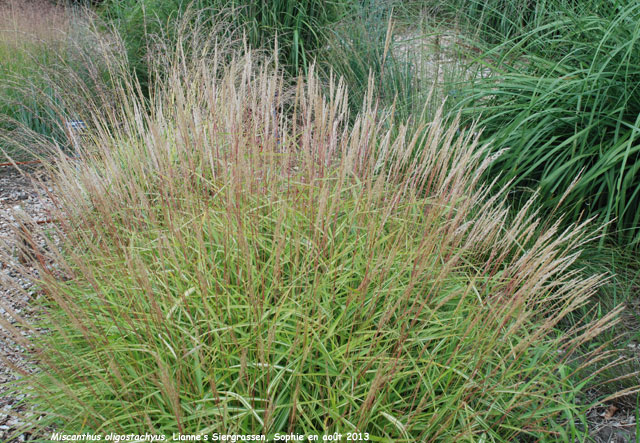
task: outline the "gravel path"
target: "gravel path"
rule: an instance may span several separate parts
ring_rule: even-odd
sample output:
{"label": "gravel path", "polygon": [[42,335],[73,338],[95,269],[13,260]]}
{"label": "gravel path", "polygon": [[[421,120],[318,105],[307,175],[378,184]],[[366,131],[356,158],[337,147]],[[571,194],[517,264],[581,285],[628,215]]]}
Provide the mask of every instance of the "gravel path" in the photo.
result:
{"label": "gravel path", "polygon": [[[18,240],[14,228],[16,224],[16,212],[22,210],[38,221],[47,220],[51,202],[37,193],[31,180],[42,178],[42,171],[38,169],[25,170],[23,174],[11,167],[0,167],[0,248],[3,243],[7,246],[11,259],[3,259],[0,255],[0,316],[15,325],[15,322],[7,312],[7,308],[26,318],[33,314],[28,302],[35,296],[30,287],[30,283],[16,271],[19,255],[17,246]],[[27,365],[21,354],[19,347],[5,339],[5,330],[0,325],[0,442],[18,442],[30,440],[30,434],[26,433],[16,436],[16,430],[23,427],[21,417],[25,412],[25,408],[21,403],[24,395],[12,392],[12,382],[16,377],[7,366],[5,360],[18,367],[26,369]],[[15,288],[15,282],[24,290]]]}

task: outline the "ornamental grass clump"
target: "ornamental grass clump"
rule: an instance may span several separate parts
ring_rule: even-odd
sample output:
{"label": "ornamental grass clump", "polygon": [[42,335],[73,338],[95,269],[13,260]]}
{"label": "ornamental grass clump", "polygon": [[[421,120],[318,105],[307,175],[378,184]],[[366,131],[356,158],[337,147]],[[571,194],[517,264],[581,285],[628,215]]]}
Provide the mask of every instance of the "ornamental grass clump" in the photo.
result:
{"label": "ornamental grass clump", "polygon": [[[50,92],[43,83],[39,65],[51,63],[64,49],[71,30],[71,18],[65,9],[42,1],[19,1],[12,0],[0,3],[0,130],[15,132],[20,125],[25,125],[41,134],[52,135],[56,131],[49,123],[53,111],[43,103],[42,96],[49,96]],[[12,151],[9,154],[20,157],[25,153]],[[0,150],[0,162],[6,161],[4,153]],[[0,149],[7,150],[7,143],[0,143]]]}
{"label": "ornamental grass clump", "polygon": [[123,37],[129,60],[145,91],[154,68],[150,67],[149,50],[160,36],[174,44],[181,37],[178,29],[184,22],[195,18],[203,33],[207,36],[220,31],[215,29],[222,16],[229,26],[222,29],[222,33],[232,32],[243,34],[252,48],[272,48],[276,39],[280,49],[278,53],[281,65],[293,76],[305,71],[325,45],[331,25],[367,5],[351,0],[326,1],[312,0],[277,0],[269,1],[247,0],[103,0],[97,10],[106,19],[115,25]]}
{"label": "ornamental grass clump", "polygon": [[[48,144],[64,144],[67,140],[69,129],[66,121],[78,119],[78,101],[76,95],[92,95],[91,101],[107,105],[112,92],[108,84],[107,72],[110,68],[100,63],[108,61],[112,63],[123,57],[111,48],[115,42],[108,39],[109,34],[105,29],[99,36],[96,32],[97,21],[90,11],[64,6],[62,2],[51,2],[44,0],[31,0],[23,1],[11,0],[0,2],[0,164],[11,160],[27,160],[46,153]],[[112,52],[109,58],[102,57],[105,51]],[[66,103],[70,97],[74,103]]]}
{"label": "ornamental grass clump", "polygon": [[[509,186],[515,196],[522,196],[524,191],[535,189],[540,192],[545,209],[550,210],[562,202],[562,211],[573,221],[596,216],[600,222],[608,224],[609,238],[628,248],[637,249],[640,245],[640,91],[640,3],[619,1],[578,12],[566,7],[550,22],[533,28],[517,38],[505,41],[484,51],[476,60],[482,60],[478,70],[490,68],[491,76],[472,76],[472,81],[459,87],[465,91],[457,107],[473,119],[480,118],[487,137],[495,150],[509,148],[491,169],[491,177],[499,177],[498,187]],[[576,182],[568,196],[564,196],[566,189]]]}
{"label": "ornamental grass clump", "polygon": [[562,333],[555,326],[589,299],[601,281],[599,275],[586,278],[570,269],[588,235],[582,225],[561,231],[525,208],[512,218],[501,194],[489,195],[480,178],[491,160],[483,160],[472,130],[459,132],[457,124],[439,116],[409,137],[406,125],[389,128],[368,95],[357,118],[349,119],[347,91],[340,81],[321,86],[313,70],[293,88],[287,88],[276,65],[251,54],[238,56],[223,51],[234,45],[219,45],[186,52],[181,44],[146,100],[133,83],[120,82],[123,105],[91,116],[81,161],[61,156],[50,166],[56,191],[56,233],[44,231],[48,246],[35,254],[39,274],[33,276],[42,291],[38,321],[28,323],[17,314],[5,333],[28,350],[37,371],[24,377],[19,389],[29,387],[29,402],[45,414],[36,424],[69,433],[221,433],[246,434],[362,432],[374,439],[392,441],[510,440],[520,436],[553,437],[576,419],[573,351],[614,322],[615,312]]}

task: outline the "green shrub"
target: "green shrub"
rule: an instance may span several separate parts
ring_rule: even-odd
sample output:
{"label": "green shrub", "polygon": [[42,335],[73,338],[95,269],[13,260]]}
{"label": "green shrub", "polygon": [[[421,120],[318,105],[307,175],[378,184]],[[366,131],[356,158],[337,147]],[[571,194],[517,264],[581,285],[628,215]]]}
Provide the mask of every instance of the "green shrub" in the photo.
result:
{"label": "green shrub", "polygon": [[512,220],[501,193],[490,198],[479,180],[487,166],[470,135],[436,117],[423,136],[407,137],[406,127],[383,129],[372,102],[364,101],[361,114],[350,127],[345,87],[330,84],[325,95],[313,71],[291,91],[270,63],[260,63],[249,53],[241,57],[225,56],[222,44],[191,61],[180,50],[147,101],[131,84],[118,95],[127,98],[123,105],[95,115],[81,164],[61,155],[53,168],[60,228],[48,234],[48,250],[35,252],[43,294],[38,322],[30,325],[17,316],[6,333],[31,352],[38,371],[23,378],[31,393],[29,400],[44,412],[29,427],[52,425],[61,432],[254,433],[322,433],[358,431],[392,441],[453,440],[509,440],[521,436],[555,435],[575,419],[574,397],[580,386],[572,383],[570,361],[573,349],[612,324],[613,314],[562,334],[555,325],[586,302],[599,283],[599,276],[584,278],[568,270],[586,239],[584,226],[561,232],[524,209]]}

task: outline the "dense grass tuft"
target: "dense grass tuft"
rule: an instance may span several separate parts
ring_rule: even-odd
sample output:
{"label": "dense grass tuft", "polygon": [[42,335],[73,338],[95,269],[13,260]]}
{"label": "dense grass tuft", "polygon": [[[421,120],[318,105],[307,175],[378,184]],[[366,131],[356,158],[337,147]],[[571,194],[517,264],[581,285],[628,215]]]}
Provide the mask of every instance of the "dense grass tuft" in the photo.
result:
{"label": "dense grass tuft", "polygon": [[[43,79],[38,67],[53,61],[64,46],[67,36],[70,32],[69,18],[64,11],[45,2],[24,2],[10,1],[0,4],[0,129],[6,132],[13,132],[24,126],[44,135],[56,135],[56,128],[51,125],[54,110],[45,104],[49,100],[55,100]],[[0,144],[0,148],[7,150],[8,146]],[[11,150],[10,154],[19,154]],[[5,157],[0,152],[0,159]]]}
{"label": "dense grass tuft", "polygon": [[626,0],[617,0],[609,2],[598,0],[527,0],[523,1],[513,0],[455,0],[451,1],[434,0],[427,2],[434,14],[448,19],[450,23],[463,28],[468,32],[483,41],[498,44],[510,39],[519,37],[535,29],[549,24],[559,17],[568,13],[580,16],[594,13],[607,15],[626,5],[633,3]]}
{"label": "dense grass tuft", "polygon": [[500,176],[499,186],[509,186],[514,193],[525,188],[540,189],[544,206],[550,209],[561,203],[561,196],[573,185],[572,191],[560,206],[575,221],[585,214],[610,223],[608,229],[621,244],[637,247],[640,243],[640,134],[640,89],[640,7],[636,2],[603,11],[577,14],[568,12],[549,24],[536,28],[522,36],[492,48],[480,56],[484,69],[489,65],[491,75],[477,76],[465,88],[466,95],[458,105],[474,118],[482,114],[481,124],[495,149],[509,148],[492,169],[492,173]]}
{"label": "dense grass tuft", "polygon": [[247,0],[237,1],[207,0],[127,0],[123,1],[107,0],[100,5],[99,12],[115,25],[124,39],[131,64],[142,84],[146,89],[149,73],[149,51],[158,39],[176,42],[179,32],[175,25],[183,22],[186,16],[192,20],[195,16],[200,24],[209,22],[213,27],[202,32],[209,35],[223,17],[227,24],[223,32],[232,32],[243,36],[251,47],[273,50],[277,40],[280,64],[293,76],[306,71],[317,51],[325,45],[329,25],[350,14],[352,9],[357,7],[357,2],[350,0],[325,1],[313,0],[296,1],[290,0],[265,1]]}
{"label": "dense grass tuft", "polygon": [[[471,129],[459,133],[456,122],[444,125],[441,115],[409,138],[406,126],[388,128],[368,96],[352,126],[348,125],[348,96],[342,83],[328,85],[325,95],[313,71],[292,90],[268,61],[225,53],[222,45],[177,52],[147,101],[133,82],[113,81],[122,88],[123,105],[92,114],[80,163],[61,155],[52,167],[61,224],[47,250],[38,252],[41,318],[34,326],[17,316],[7,334],[29,351],[39,371],[23,379],[46,418],[33,426],[49,424],[64,432],[224,432],[247,433],[359,431],[394,441],[510,439],[526,435],[555,435],[575,419],[572,351],[612,324],[615,312],[561,334],[555,326],[587,301],[601,282],[599,275],[586,278],[568,271],[588,236],[583,225],[559,232],[558,225],[546,225],[527,207],[511,218],[502,193],[490,196],[480,180],[490,161],[483,161]],[[18,330],[31,330],[26,339]]]}
{"label": "dense grass tuft", "polygon": [[80,108],[83,100],[77,101],[78,96],[92,96],[91,101],[102,100],[104,106],[110,101],[111,94],[107,72],[110,68],[102,64],[107,59],[100,56],[105,50],[113,55],[116,48],[108,48],[113,42],[108,40],[108,33],[104,33],[100,42],[95,33],[94,19],[88,11],[55,5],[51,2],[34,0],[22,2],[12,0],[0,4],[0,158],[6,162],[5,154],[15,160],[22,160],[45,153],[40,148],[55,142],[66,148],[70,148],[67,120],[77,120],[83,112]]}

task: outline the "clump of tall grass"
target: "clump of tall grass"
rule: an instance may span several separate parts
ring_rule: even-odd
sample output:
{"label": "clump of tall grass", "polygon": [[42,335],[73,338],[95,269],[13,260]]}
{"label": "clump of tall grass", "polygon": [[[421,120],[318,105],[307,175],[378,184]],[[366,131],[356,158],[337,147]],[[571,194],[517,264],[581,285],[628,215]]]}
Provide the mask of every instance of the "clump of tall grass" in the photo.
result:
{"label": "clump of tall grass", "polygon": [[[231,34],[245,39],[251,48],[272,51],[276,46],[280,65],[293,80],[313,63],[326,81],[332,76],[342,77],[349,87],[351,110],[357,112],[368,90],[368,80],[371,74],[377,78],[376,99],[380,107],[387,109],[393,105],[396,117],[403,121],[413,117],[419,121],[435,77],[443,77],[435,73],[438,62],[433,62],[428,54],[431,50],[420,43],[425,37],[426,29],[423,16],[416,22],[415,10],[407,2],[370,0],[359,2],[344,0],[333,2],[291,2],[287,1],[267,2],[226,2],[198,0],[187,2],[177,1],[165,2],[150,1],[144,2],[105,2],[100,9],[102,15],[113,22],[122,35],[129,54],[129,59],[145,91],[149,79],[149,54],[154,52],[158,42],[175,44],[186,21],[206,26],[205,34],[226,38]],[[397,29],[409,35],[400,36]],[[428,109],[431,115],[436,109]]]}
{"label": "clump of tall grass", "polygon": [[575,221],[585,214],[610,223],[608,229],[620,243],[636,248],[640,243],[640,127],[638,117],[640,110],[640,93],[637,85],[640,77],[640,6],[636,3],[621,2],[615,7],[575,13],[568,10],[552,23],[536,28],[522,36],[492,48],[482,55],[485,64],[490,64],[491,76],[478,76],[465,88],[466,96],[459,105],[475,118],[481,113],[485,134],[491,138],[494,149],[509,149],[492,167],[492,173],[500,176],[499,186],[509,186],[512,191],[539,187],[546,209],[554,208],[574,181],[571,193],[563,200],[562,209]]}
{"label": "clump of tall grass", "polygon": [[596,0],[577,1],[573,0],[529,0],[525,1],[509,0],[455,0],[451,1],[431,0],[425,3],[433,15],[447,20],[450,25],[462,28],[484,41],[499,44],[512,38],[517,38],[535,29],[549,24],[559,17],[569,12],[579,15],[594,13],[608,13],[625,4],[626,0],[607,2]]}
{"label": "clump of tall grass", "polygon": [[369,80],[372,74],[376,80],[373,98],[382,112],[393,111],[394,118],[403,122],[411,120],[417,125],[430,119],[437,111],[440,103],[452,83],[459,82],[466,72],[456,49],[448,42],[452,38],[441,30],[434,28],[424,16],[417,21],[415,17],[406,17],[406,11],[396,12],[394,2],[380,4],[372,0],[366,3],[359,11],[333,26],[328,34],[328,46],[317,55],[318,65],[325,79],[332,75],[343,78],[349,89],[350,108],[354,114],[358,112],[370,89]]}
{"label": "clump of tall grass", "polygon": [[24,378],[33,402],[47,415],[39,424],[51,424],[63,432],[173,433],[324,433],[357,431],[391,441],[460,440],[507,440],[526,435],[541,437],[559,432],[575,419],[572,355],[576,348],[614,323],[615,311],[594,322],[560,333],[555,325],[586,302],[601,280],[567,271],[589,236],[584,225],[565,230],[546,224],[526,208],[511,219],[504,194],[490,195],[480,179],[491,160],[481,160],[475,136],[437,115],[426,130],[408,134],[406,125],[388,128],[372,102],[374,82],[352,126],[348,124],[348,95],[342,82],[331,83],[324,93],[313,69],[291,90],[270,61],[225,53],[224,45],[174,53],[147,101],[134,82],[119,83],[123,105],[93,114],[80,163],[61,155],[51,168],[56,191],[56,237],[47,231],[48,249],[34,252],[42,296],[39,321],[31,323],[16,315],[5,334],[28,350],[38,371]]}
{"label": "clump of tall grass", "polygon": [[[328,2],[316,0],[295,1],[291,0],[264,1],[248,0],[237,1],[207,0],[147,0],[143,1],[131,0],[120,1],[106,0],[100,5],[99,10],[102,16],[115,24],[125,42],[130,62],[145,89],[149,80],[149,54],[158,36],[176,43],[179,33],[176,24],[182,23],[186,19],[198,16],[198,22],[208,21],[214,26],[223,16],[228,25],[223,32],[232,31],[244,36],[252,47],[272,50],[277,39],[281,64],[294,77],[301,71],[305,71],[314,58],[316,51],[324,46],[328,27],[350,13],[357,3],[352,0],[341,0]],[[203,29],[204,33],[210,34],[212,30]]]}
{"label": "clump of tall grass", "polygon": [[[397,117],[405,122],[414,110],[420,114],[433,84],[425,81],[426,77],[421,70],[425,56],[424,51],[416,51],[410,56],[398,52],[396,26],[391,3],[366,2],[359,10],[333,26],[328,33],[327,47],[318,53],[318,63],[326,79],[333,75],[342,78],[349,87],[350,108],[356,113],[360,110],[361,105],[369,90],[369,80],[372,75],[377,79],[374,92],[377,105],[382,108],[389,108],[393,105]],[[422,37],[422,28],[414,25],[412,31]]]}
{"label": "clump of tall grass", "polygon": [[39,105],[37,87],[45,88],[43,84],[33,85],[29,89],[20,91],[18,85],[24,85],[25,81],[38,76],[38,64],[46,64],[55,58],[55,53],[64,47],[69,27],[69,17],[62,8],[52,6],[47,2],[20,2],[13,0],[0,4],[0,124],[3,130],[11,131],[21,123],[42,133],[49,134],[54,131],[49,125],[51,110]]}
{"label": "clump of tall grass", "polygon": [[91,85],[92,94],[105,94],[105,69],[92,59],[100,51],[89,17],[82,12],[46,1],[11,1],[0,3],[0,147],[3,153],[17,159],[35,154],[43,154],[33,149],[39,139],[52,140],[63,143],[68,137],[65,119],[77,119],[63,103],[70,94],[69,85],[84,85],[85,89]]}

